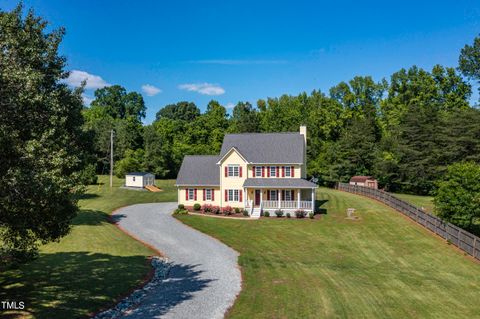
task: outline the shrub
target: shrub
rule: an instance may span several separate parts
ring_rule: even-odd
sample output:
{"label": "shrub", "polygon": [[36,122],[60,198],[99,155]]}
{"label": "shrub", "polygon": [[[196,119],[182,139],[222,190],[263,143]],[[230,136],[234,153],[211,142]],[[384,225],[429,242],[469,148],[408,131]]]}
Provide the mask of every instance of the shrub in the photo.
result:
{"label": "shrub", "polygon": [[210,204],[204,204],[202,208],[203,213],[211,213],[212,211],[213,206]]}
{"label": "shrub", "polygon": [[220,214],[220,207],[216,206],[212,206],[212,208],[211,212],[214,214]]}
{"label": "shrub", "polygon": [[185,208],[184,204],[179,204],[178,207],[178,209],[183,209],[181,210],[185,209]]}
{"label": "shrub", "polygon": [[231,206],[227,206],[223,208],[223,214],[226,216],[231,215],[233,212],[233,208]]}
{"label": "shrub", "polygon": [[269,217],[270,215],[269,211],[265,211],[264,214],[265,217]]}
{"label": "shrub", "polygon": [[291,214],[288,212],[287,211],[286,216],[287,218],[291,218]]}
{"label": "shrub", "polygon": [[237,207],[234,208],[235,214],[239,214],[241,211],[241,209]]}
{"label": "shrub", "polygon": [[282,217],[284,212],[282,211],[284,210],[279,209],[277,210],[275,210],[275,214],[278,218]]}
{"label": "shrub", "polygon": [[184,215],[188,214],[188,210],[179,208],[177,208],[174,212],[175,215]]}
{"label": "shrub", "polygon": [[245,209],[243,209],[242,212],[243,216],[249,216],[249,214],[247,210]]}
{"label": "shrub", "polygon": [[201,209],[201,205],[199,203],[195,203],[193,206],[193,208],[195,211],[199,211]]}
{"label": "shrub", "polygon": [[312,212],[311,211],[308,215],[310,219],[314,219],[314,213]]}
{"label": "shrub", "polygon": [[307,212],[301,209],[295,211],[295,216],[298,218],[305,218],[307,213],[305,213]]}

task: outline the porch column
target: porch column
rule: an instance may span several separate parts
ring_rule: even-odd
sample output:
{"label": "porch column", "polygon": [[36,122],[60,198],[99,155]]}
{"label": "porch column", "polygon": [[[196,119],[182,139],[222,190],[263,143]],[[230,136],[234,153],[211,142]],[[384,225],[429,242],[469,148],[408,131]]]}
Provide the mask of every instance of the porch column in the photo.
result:
{"label": "porch column", "polygon": [[312,202],[312,212],[314,211],[315,195],[315,190],[316,189],[312,188],[312,198],[311,196],[312,200],[311,198]]}
{"label": "porch column", "polygon": [[247,201],[248,203],[247,197],[247,193],[245,187],[243,190],[243,203],[244,207],[247,207]]}
{"label": "porch column", "polygon": [[278,208],[281,208],[281,191],[279,190],[277,190],[277,193],[278,197],[277,195],[278,199],[277,197],[278,201]]}
{"label": "porch column", "polygon": [[262,204],[263,200],[263,189],[260,189],[260,206]]}
{"label": "porch column", "polygon": [[299,188],[297,191],[297,208],[300,209],[301,201],[301,191]]}

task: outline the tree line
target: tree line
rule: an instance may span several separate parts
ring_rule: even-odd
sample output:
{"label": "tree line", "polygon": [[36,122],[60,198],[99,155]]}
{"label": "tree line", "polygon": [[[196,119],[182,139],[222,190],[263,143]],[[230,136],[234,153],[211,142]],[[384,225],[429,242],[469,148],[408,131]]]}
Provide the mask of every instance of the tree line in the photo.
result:
{"label": "tree line", "polygon": [[[121,86],[113,86],[100,89],[95,92],[95,98],[90,107],[84,109],[85,127],[94,132],[93,147],[97,173],[105,173],[108,162],[110,128],[116,130],[115,171],[120,178],[128,171],[145,170],[153,173],[159,178],[175,178],[185,154],[219,154],[224,134],[229,133],[297,131],[301,123],[308,126],[308,176],[317,176],[321,184],[330,185],[338,181],[347,181],[352,175],[372,175],[378,178],[380,185],[388,190],[419,194],[430,194],[435,188],[435,181],[445,174],[447,166],[455,162],[467,160],[480,163],[480,111],[470,104],[472,86],[466,77],[472,75],[463,68],[455,68],[436,65],[430,71],[415,66],[393,73],[388,80],[375,81],[371,76],[358,76],[334,86],[326,93],[318,91],[258,100],[255,107],[248,102],[238,102],[229,116],[226,108],[216,101],[210,101],[203,113],[193,102],[184,101],[168,105],[159,110],[153,123],[149,125],[142,125],[146,107],[140,94],[133,92],[128,93]],[[460,61],[468,54],[463,50]]]}

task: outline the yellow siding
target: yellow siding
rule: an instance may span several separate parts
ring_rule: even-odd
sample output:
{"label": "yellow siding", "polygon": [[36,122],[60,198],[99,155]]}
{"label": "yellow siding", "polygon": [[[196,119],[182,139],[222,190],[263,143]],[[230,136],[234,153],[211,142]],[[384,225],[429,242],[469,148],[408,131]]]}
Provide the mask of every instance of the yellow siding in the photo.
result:
{"label": "yellow siding", "polygon": [[[252,164],[248,165],[248,177],[250,178],[254,178],[252,169],[254,166],[258,167],[259,166],[264,166],[265,168],[265,177],[263,178],[268,178],[267,169],[267,167],[274,166],[280,167],[279,179],[280,178],[282,178],[282,174],[281,167],[284,166],[293,166],[294,168],[294,178],[301,178],[303,175],[302,168],[304,168],[300,165],[292,165],[272,164],[268,164],[256,165]],[[272,176],[269,178],[276,178],[276,176]],[[258,179],[261,176],[257,176]]]}
{"label": "yellow siding", "polygon": [[[178,192],[178,202],[179,204],[183,204],[186,206],[192,206],[196,203],[198,203],[202,205],[206,204],[210,204],[216,206],[220,206],[220,197],[221,195],[220,190],[217,186],[216,188],[210,187],[179,187]],[[206,189],[204,188],[210,189],[214,188],[214,201],[209,200],[203,201],[203,189]],[[186,198],[186,189],[188,189],[189,188],[196,188],[197,190],[197,200],[192,199],[187,201]]]}
{"label": "yellow siding", "polygon": [[[244,197],[242,193],[242,201],[236,202],[231,201],[225,202],[224,194],[225,190],[232,189],[237,189],[243,192],[243,185],[247,176],[247,164],[237,152],[233,151],[225,158],[221,165],[220,177],[221,191],[221,196],[222,206],[240,207],[243,208],[244,206]],[[242,168],[242,177],[225,177],[225,167],[228,167],[229,164],[239,164]]]}

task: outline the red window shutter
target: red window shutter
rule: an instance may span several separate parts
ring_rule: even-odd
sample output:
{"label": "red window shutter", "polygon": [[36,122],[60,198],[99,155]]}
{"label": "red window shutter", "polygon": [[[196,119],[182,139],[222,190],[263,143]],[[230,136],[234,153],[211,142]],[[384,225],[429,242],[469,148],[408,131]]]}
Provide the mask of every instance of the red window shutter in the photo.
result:
{"label": "red window shutter", "polygon": [[225,166],[225,177],[228,177],[228,168],[229,167]]}
{"label": "red window shutter", "polygon": [[241,190],[239,190],[239,202],[240,202],[244,201],[242,199],[243,191]]}
{"label": "red window shutter", "polygon": [[268,165],[267,170],[267,177],[270,177],[270,168]]}
{"label": "red window shutter", "polygon": [[215,199],[215,195],[214,197],[215,191],[214,189],[211,189],[211,193],[212,191],[211,196],[212,201],[216,200]]}
{"label": "red window shutter", "polygon": [[263,165],[262,167],[262,177],[265,177],[265,173],[264,170],[265,172],[265,168]]}
{"label": "red window shutter", "polygon": [[242,177],[242,166],[240,166],[239,169],[239,177]]}
{"label": "red window shutter", "polygon": [[207,200],[206,199],[206,189],[203,189],[203,201]]}
{"label": "red window shutter", "polygon": [[228,190],[225,190],[225,202],[228,202]]}
{"label": "red window shutter", "polygon": [[285,177],[285,166],[282,166],[282,177]]}
{"label": "red window shutter", "polygon": [[256,177],[255,174],[255,166],[253,166],[252,169],[252,177]]}
{"label": "red window shutter", "polygon": [[294,166],[291,166],[291,177],[292,177],[296,176],[294,174]]}
{"label": "red window shutter", "polygon": [[280,167],[278,166],[277,165],[276,173],[276,177],[279,177],[279,173],[281,173],[279,171]]}
{"label": "red window shutter", "polygon": [[194,189],[194,199],[196,202],[197,198],[197,189]]}
{"label": "red window shutter", "polygon": [[294,190],[291,190],[291,197],[292,201],[296,200],[294,198],[294,194],[295,194]]}
{"label": "red window shutter", "polygon": [[188,187],[186,190],[185,188],[185,197],[187,201],[189,200],[188,195],[189,191]]}
{"label": "red window shutter", "polygon": [[270,191],[267,191],[267,200],[270,200]]}
{"label": "red window shutter", "polygon": [[285,200],[285,192],[287,191],[283,190],[281,192],[281,200]]}

